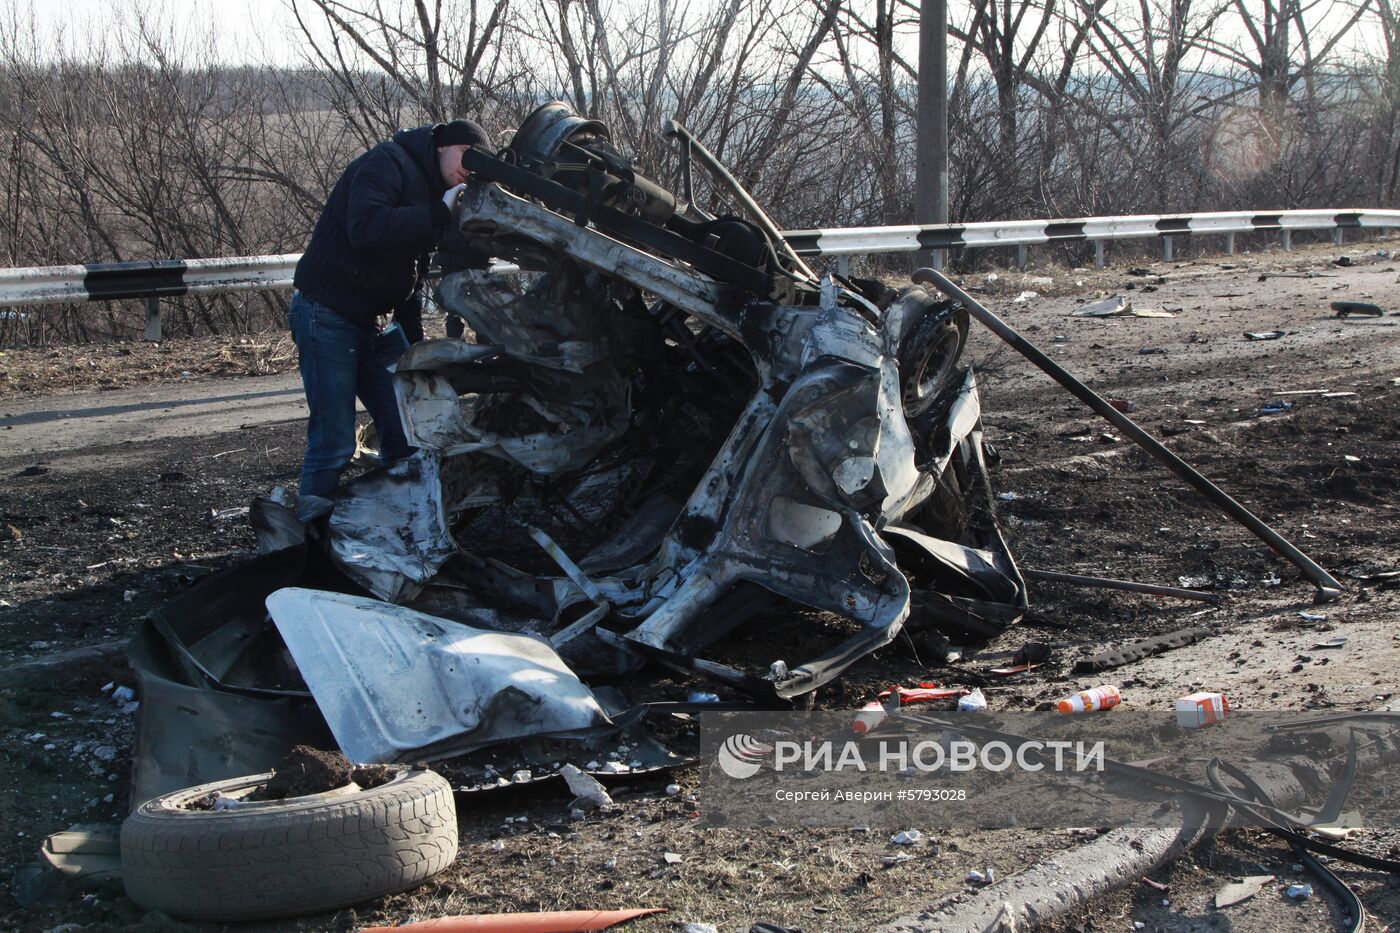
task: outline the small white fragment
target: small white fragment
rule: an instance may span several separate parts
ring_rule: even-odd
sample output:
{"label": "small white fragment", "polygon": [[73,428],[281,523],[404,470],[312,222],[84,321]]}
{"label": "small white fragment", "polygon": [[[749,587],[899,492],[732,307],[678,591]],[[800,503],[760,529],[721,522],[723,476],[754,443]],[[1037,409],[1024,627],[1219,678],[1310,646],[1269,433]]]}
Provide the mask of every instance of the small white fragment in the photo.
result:
{"label": "small white fragment", "polygon": [[117,686],[112,690],[111,697],[112,702],[120,704],[129,702],[135,699],[136,694],[132,688],[125,686]]}
{"label": "small white fragment", "polygon": [[559,772],[564,779],[569,789],[577,798],[572,804],[579,809],[610,809],[613,805],[613,801],[602,784],[572,764],[565,764]]}
{"label": "small white fragment", "polygon": [[918,829],[910,829],[895,834],[891,837],[890,841],[892,845],[918,845],[923,839],[923,835]]}
{"label": "small white fragment", "polygon": [[666,786],[665,791],[666,795],[673,797],[679,795],[681,791],[680,785],[672,783]]}

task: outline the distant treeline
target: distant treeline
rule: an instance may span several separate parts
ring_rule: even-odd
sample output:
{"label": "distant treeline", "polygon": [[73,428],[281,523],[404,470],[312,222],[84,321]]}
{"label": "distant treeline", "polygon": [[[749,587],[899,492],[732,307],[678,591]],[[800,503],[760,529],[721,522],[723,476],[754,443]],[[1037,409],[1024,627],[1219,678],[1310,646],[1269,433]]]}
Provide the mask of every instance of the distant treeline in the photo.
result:
{"label": "distant treeline", "polygon": [[[615,142],[664,184],[677,184],[678,162],[658,127],[675,116],[706,142],[786,228],[912,223],[917,0],[723,0],[703,5],[562,0],[382,4],[327,0],[289,0],[301,26],[305,66],[296,69],[210,66],[217,35],[193,42],[139,16],[58,60],[24,22],[0,21],[0,246],[5,266],[294,252],[302,249],[327,191],[349,158],[400,128],[467,114],[480,119],[502,139],[535,104],[556,97],[610,124]],[[975,0],[951,11],[949,39],[952,220],[1309,207],[1394,206],[1400,177],[1400,21],[1395,0]],[[97,307],[48,306],[0,316],[0,344],[123,338],[140,334],[143,314],[134,302]],[[279,323],[286,295],[245,293],[166,302],[166,334],[249,332]],[[710,209],[722,206],[715,191],[696,192]]]}

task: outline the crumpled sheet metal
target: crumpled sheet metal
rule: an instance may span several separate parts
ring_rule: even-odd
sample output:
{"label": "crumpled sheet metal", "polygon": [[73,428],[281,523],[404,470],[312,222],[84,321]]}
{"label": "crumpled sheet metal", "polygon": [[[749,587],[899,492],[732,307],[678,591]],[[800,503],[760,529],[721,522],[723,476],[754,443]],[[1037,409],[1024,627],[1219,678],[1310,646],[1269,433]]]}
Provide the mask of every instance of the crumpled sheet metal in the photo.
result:
{"label": "crumpled sheet metal", "polygon": [[139,681],[141,702],[137,714],[130,797],[133,808],[148,799],[180,788],[271,770],[295,744],[330,747],[331,735],[312,699],[286,657],[274,628],[266,619],[265,598],[276,589],[302,581],[308,573],[325,585],[343,585],[343,579],[323,574],[325,559],[298,546],[262,555],[198,583],[153,612],[132,641],[128,656]]}
{"label": "crumpled sheet metal", "polygon": [[347,576],[381,599],[397,603],[412,598],[458,549],[451,536],[443,501],[438,456],[431,451],[420,451],[410,457],[344,484],[333,495],[335,506],[329,517],[327,547],[333,561]]}
{"label": "crumpled sheet metal", "polygon": [[428,760],[528,736],[580,735],[612,726],[593,694],[544,642],[530,637],[487,631],[365,598],[292,587],[269,595],[266,605],[343,752],[356,763]]}

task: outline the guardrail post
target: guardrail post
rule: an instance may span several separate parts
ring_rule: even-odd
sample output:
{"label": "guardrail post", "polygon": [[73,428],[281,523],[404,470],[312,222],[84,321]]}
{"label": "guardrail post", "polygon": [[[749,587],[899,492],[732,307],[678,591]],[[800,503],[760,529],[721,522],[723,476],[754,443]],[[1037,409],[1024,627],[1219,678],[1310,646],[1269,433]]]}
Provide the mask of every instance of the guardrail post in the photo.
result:
{"label": "guardrail post", "polygon": [[842,254],[837,257],[836,262],[836,271],[838,275],[844,278],[849,276],[850,258],[848,254]]}
{"label": "guardrail post", "polygon": [[1163,248],[1162,250],[1164,263],[1173,261],[1173,237],[1169,235],[1163,236]]}
{"label": "guardrail post", "polygon": [[1235,250],[1236,234],[1231,232],[1226,235],[1226,247],[1227,255],[1235,255]]}
{"label": "guardrail post", "polygon": [[1104,266],[1104,240],[1095,240],[1095,268],[1101,270]]}
{"label": "guardrail post", "polygon": [[160,342],[162,338],[162,330],[159,303],[159,298],[153,296],[146,299],[146,316],[144,340],[148,342]]}
{"label": "guardrail post", "polygon": [[1022,244],[1017,246],[1017,252],[1016,267],[1018,271],[1024,272],[1027,265],[1027,255],[1028,251],[1026,245]]}
{"label": "guardrail post", "polygon": [[1344,240],[1343,229],[1340,227],[1335,228],[1333,237],[1335,245],[1343,245]]}
{"label": "guardrail post", "polygon": [[1284,251],[1291,251],[1291,229],[1284,228],[1281,233],[1281,238]]}

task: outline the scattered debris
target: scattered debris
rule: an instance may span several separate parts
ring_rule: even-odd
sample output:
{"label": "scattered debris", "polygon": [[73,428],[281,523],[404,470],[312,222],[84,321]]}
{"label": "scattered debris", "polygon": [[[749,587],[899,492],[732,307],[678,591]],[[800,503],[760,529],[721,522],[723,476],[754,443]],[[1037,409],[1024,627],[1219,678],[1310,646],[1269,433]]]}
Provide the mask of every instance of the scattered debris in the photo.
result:
{"label": "scattered debris", "polygon": [[871,701],[861,708],[852,725],[853,731],[859,734],[865,734],[877,728],[888,716],[887,705],[891,697],[897,695],[898,699],[895,705],[899,706],[923,703],[963,696],[967,691],[961,688],[944,688],[927,681],[914,688],[899,687],[881,692],[876,699]]}
{"label": "scattered debris", "polygon": [[41,863],[71,881],[78,881],[81,888],[92,888],[122,876],[118,826],[103,824],[75,824],[66,831],[52,834],[43,840],[39,854]]}
{"label": "scattered debris", "polygon": [[1047,643],[1039,641],[1028,641],[1014,652],[1011,659],[1013,665],[1039,665],[1050,661],[1054,655],[1054,647]]}
{"label": "scattered debris", "polygon": [[1306,900],[1313,896],[1313,889],[1311,885],[1306,883],[1291,884],[1285,892],[1287,897],[1296,901]]}
{"label": "scattered debris", "polygon": [[1336,313],[1337,317],[1343,318],[1354,315],[1358,315],[1370,317],[1384,317],[1385,311],[1377,305],[1363,302],[1349,301],[1333,301],[1330,306]]}
{"label": "scattered debris", "polygon": [[1260,875],[1245,877],[1225,885],[1216,892],[1214,903],[1216,908],[1221,909],[1240,903],[1253,897],[1275,879],[1275,875]]}
{"label": "scattered debris", "polygon": [[585,810],[610,810],[613,806],[613,800],[601,783],[572,764],[566,764],[558,771],[564,779],[570,791],[576,795],[576,799],[570,803],[570,807]]}
{"label": "scattered debris", "polygon": [[1274,414],[1287,412],[1293,410],[1295,403],[1290,401],[1275,400],[1266,404],[1258,409],[1261,414]]}
{"label": "scattered debris", "polygon": [[[530,913],[512,913],[459,915],[407,923],[399,925],[364,928],[363,933],[396,933],[400,931],[420,931],[424,933],[580,933],[604,930],[636,918],[664,912],[664,908],[643,909],[552,911]],[[691,923],[681,927],[681,933],[718,933],[712,925]]]}
{"label": "scattered debris", "polygon": [[1131,301],[1121,296],[1116,295],[1099,301],[1087,303],[1072,311],[1072,315],[1086,317],[1106,317],[1123,315],[1129,313],[1132,308]]}
{"label": "scattered debris", "polygon": [[883,867],[888,868],[913,860],[913,856],[906,853],[900,853],[892,855],[885,855],[881,857],[881,863]]}
{"label": "scattered debris", "polygon": [[1016,674],[1025,673],[1043,666],[1040,664],[1027,664],[1014,665],[1007,667],[1001,667],[989,669],[991,674],[999,676],[1011,676]]}
{"label": "scattered debris", "polygon": [[924,836],[922,832],[916,829],[908,829],[910,830],[901,831],[893,835],[890,840],[890,845],[917,845],[923,842]]}
{"label": "scattered debris", "polygon": [[1183,728],[1194,729],[1222,721],[1229,710],[1229,702],[1221,693],[1198,692],[1176,699],[1175,704],[1177,724]]}
{"label": "scattered debris", "polygon": [[957,709],[962,712],[974,712],[983,711],[988,708],[988,703],[980,688],[974,688],[972,691],[961,697],[958,701]]}
{"label": "scattered debris", "polygon": [[1135,403],[1129,400],[1111,398],[1106,400],[1114,409],[1125,414],[1133,413],[1136,409]]}
{"label": "scattered debris", "polygon": [[1344,647],[1348,640],[1345,636],[1338,636],[1312,645],[1312,649],[1335,649]]}
{"label": "scattered debris", "polygon": [[1192,644],[1212,633],[1210,629],[1203,627],[1192,627],[1141,640],[1119,648],[1108,650],[1076,662],[1072,671],[1077,674],[1094,673],[1123,666],[1141,659]]}
{"label": "scattered debris", "polygon": [[1109,710],[1119,705],[1122,699],[1118,687],[1110,685],[1105,685],[1074,694],[1057,702],[1057,710],[1062,714],[1071,714],[1084,712]]}
{"label": "scattered debris", "polygon": [[1247,340],[1254,341],[1266,341],[1279,339],[1286,335],[1284,331],[1276,330],[1267,332],[1245,332],[1244,335]]}
{"label": "scattered debris", "polygon": [[1328,616],[1323,613],[1314,613],[1300,610],[1297,614],[1302,620],[1309,622],[1322,622],[1327,620]]}
{"label": "scattered debris", "polygon": [[1013,299],[1013,303],[1024,303],[1038,298],[1039,294],[1034,291],[1023,291]]}

